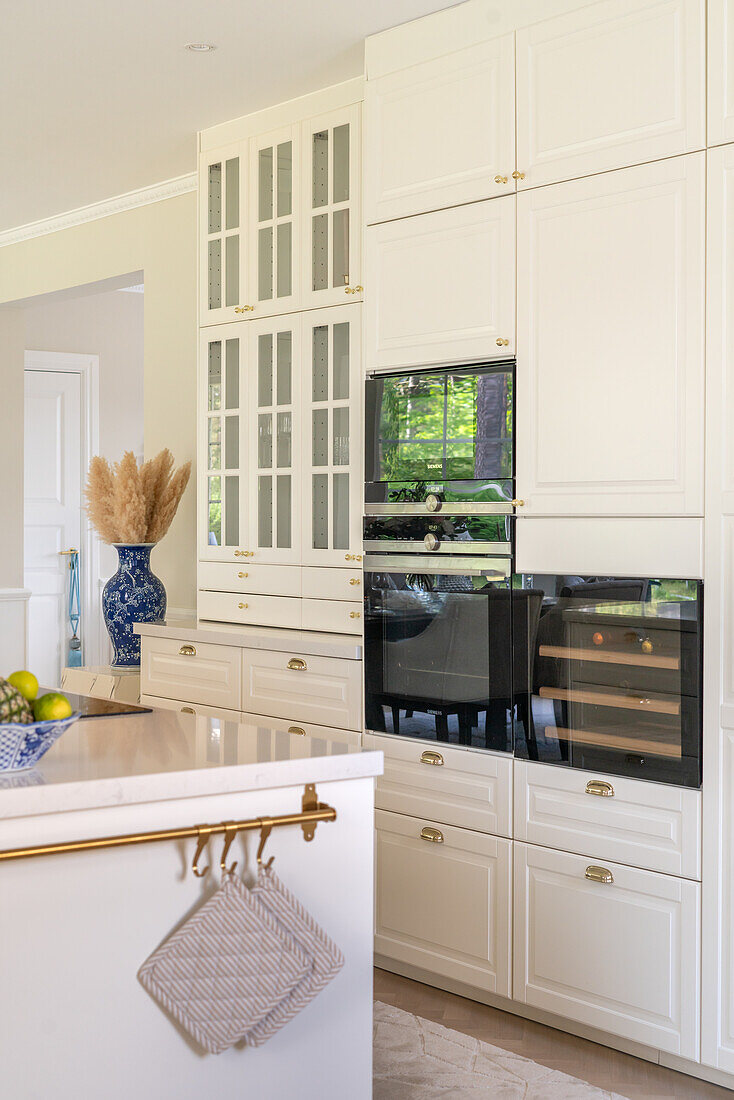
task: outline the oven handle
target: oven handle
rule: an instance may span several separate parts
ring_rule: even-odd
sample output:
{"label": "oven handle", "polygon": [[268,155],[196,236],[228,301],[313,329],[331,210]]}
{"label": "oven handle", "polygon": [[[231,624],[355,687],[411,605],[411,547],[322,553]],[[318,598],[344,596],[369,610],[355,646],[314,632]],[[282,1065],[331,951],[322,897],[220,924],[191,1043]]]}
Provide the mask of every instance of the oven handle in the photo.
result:
{"label": "oven handle", "polygon": [[439,510],[445,514],[452,515],[515,515],[515,507],[519,502],[513,500],[491,502],[455,501],[440,501],[441,508],[433,512],[429,509],[424,502],[401,502],[373,503],[367,502],[364,509],[367,519],[371,516],[381,517],[394,515],[399,516],[410,515],[431,517],[436,515]]}
{"label": "oven handle", "polygon": [[[437,550],[433,551],[431,556],[454,557],[467,555],[475,558],[487,556],[511,556],[511,544],[505,541],[471,540],[465,541],[454,541],[440,542]],[[422,540],[376,539],[365,539],[363,543],[363,549],[368,552],[390,553],[397,552],[417,554],[424,554],[424,545]]]}
{"label": "oven handle", "polygon": [[485,556],[477,557],[421,554],[365,554],[363,561],[364,572],[410,574],[419,573],[436,575],[451,574],[467,576],[481,576],[504,580],[512,575],[512,558],[503,556],[493,557]]}

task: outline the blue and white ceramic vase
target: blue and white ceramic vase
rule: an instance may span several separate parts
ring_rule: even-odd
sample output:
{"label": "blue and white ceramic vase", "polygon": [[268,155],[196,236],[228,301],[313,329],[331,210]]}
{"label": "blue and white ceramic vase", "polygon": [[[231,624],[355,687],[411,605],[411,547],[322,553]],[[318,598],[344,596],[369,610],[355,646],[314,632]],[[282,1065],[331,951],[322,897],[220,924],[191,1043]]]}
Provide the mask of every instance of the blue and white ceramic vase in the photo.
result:
{"label": "blue and white ceramic vase", "polygon": [[150,555],[155,543],[147,544],[114,544],[119,556],[119,569],[105,584],[102,594],[102,607],[104,619],[114,650],[113,668],[137,668],[140,664],[140,636],[133,632],[133,624],[137,622],[159,622],[165,619],[167,600],[164,585],[150,569]]}

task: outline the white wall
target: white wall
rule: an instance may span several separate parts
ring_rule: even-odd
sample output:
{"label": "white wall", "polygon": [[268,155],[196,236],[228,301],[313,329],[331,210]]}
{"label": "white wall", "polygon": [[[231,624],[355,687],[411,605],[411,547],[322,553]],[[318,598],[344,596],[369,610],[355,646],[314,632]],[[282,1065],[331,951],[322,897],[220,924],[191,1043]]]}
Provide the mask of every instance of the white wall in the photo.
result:
{"label": "white wall", "polygon": [[23,584],[23,450],[24,424],[24,387],[23,364],[25,343],[23,311],[17,310],[0,310],[0,392],[2,396],[2,429],[0,433],[0,511],[3,533],[0,543],[0,588],[20,588]]}

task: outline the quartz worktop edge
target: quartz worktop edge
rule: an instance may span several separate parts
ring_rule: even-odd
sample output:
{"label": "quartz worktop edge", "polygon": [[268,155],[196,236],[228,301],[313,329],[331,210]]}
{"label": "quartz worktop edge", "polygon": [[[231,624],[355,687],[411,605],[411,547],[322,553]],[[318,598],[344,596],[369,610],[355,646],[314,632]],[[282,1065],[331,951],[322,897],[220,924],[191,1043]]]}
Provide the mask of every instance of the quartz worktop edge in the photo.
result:
{"label": "quartz worktop edge", "polygon": [[134,623],[134,632],[142,636],[240,647],[355,660],[361,660],[363,648],[361,639],[348,636],[265,627],[252,627],[193,620],[177,620],[170,623]]}

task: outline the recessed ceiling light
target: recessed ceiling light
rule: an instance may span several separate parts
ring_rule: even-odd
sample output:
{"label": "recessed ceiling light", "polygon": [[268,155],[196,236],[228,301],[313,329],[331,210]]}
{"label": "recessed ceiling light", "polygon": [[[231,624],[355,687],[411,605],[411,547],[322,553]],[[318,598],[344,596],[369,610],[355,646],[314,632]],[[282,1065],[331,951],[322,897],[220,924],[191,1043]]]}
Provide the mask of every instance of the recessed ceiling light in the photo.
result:
{"label": "recessed ceiling light", "polygon": [[185,48],[190,51],[195,52],[209,52],[214,50],[217,48],[214,44],[199,42],[192,42],[186,44]]}

